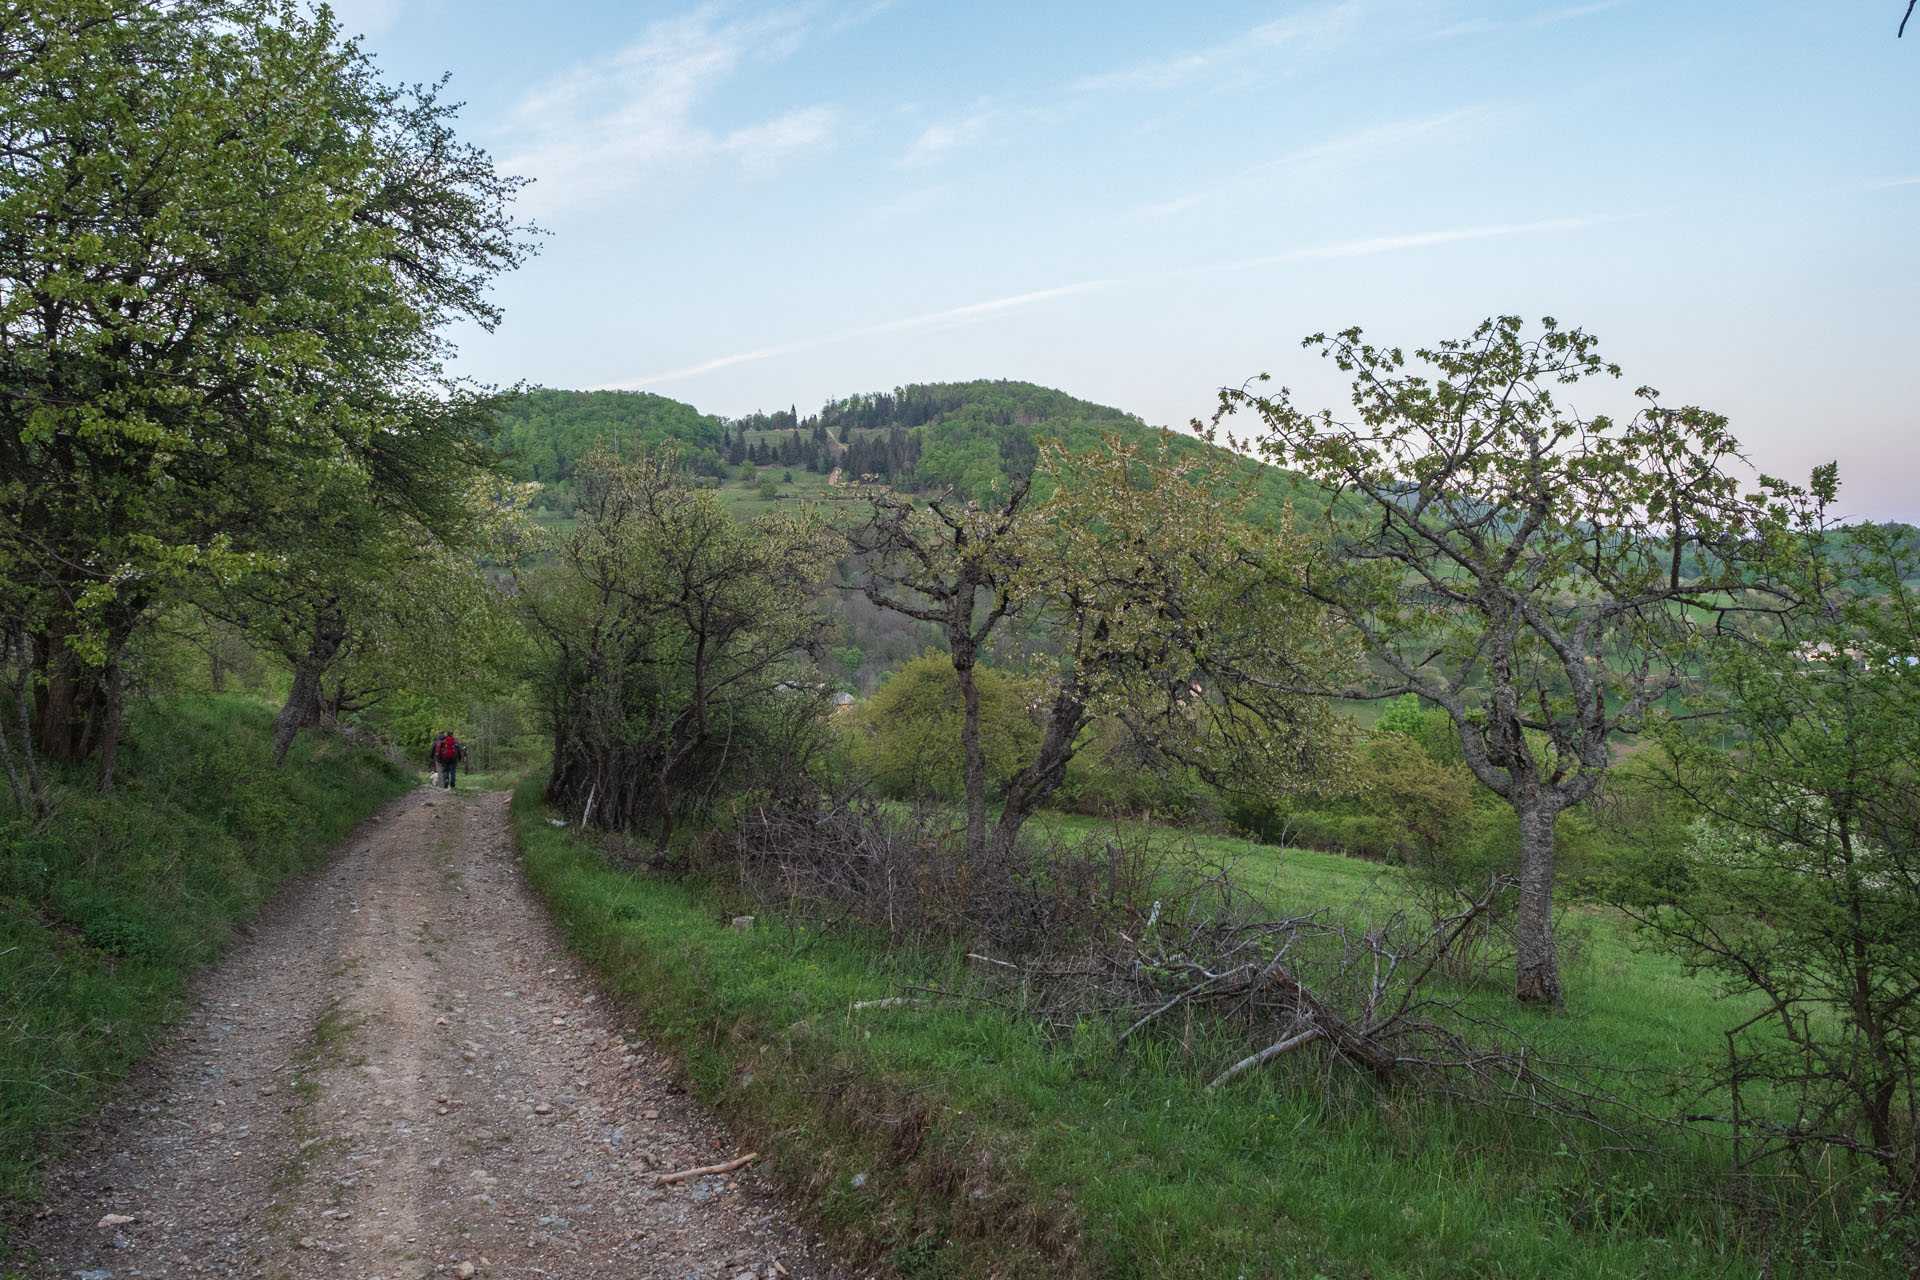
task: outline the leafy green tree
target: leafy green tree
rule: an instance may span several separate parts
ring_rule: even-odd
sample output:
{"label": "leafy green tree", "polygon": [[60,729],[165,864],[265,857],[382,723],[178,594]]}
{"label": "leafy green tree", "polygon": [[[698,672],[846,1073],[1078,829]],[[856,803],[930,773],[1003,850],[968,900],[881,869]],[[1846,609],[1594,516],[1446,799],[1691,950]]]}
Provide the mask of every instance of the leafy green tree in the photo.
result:
{"label": "leafy green tree", "polygon": [[1265,455],[1324,489],[1329,559],[1299,589],[1337,614],[1376,667],[1376,681],[1295,687],[1351,698],[1414,695],[1450,716],[1468,768],[1511,807],[1520,828],[1516,992],[1522,1002],[1563,1002],[1552,923],[1556,821],[1564,810],[1591,795],[1611,765],[1613,736],[1641,729],[1649,710],[1684,684],[1699,632],[1689,606],[1725,607],[1744,586],[1739,567],[1713,554],[1766,514],[1730,473],[1740,456],[1723,417],[1697,408],[1669,409],[1643,387],[1644,406],[1629,420],[1581,416],[1559,400],[1559,388],[1619,370],[1599,357],[1591,335],[1547,321],[1530,337],[1518,317],[1501,317],[1415,354],[1424,371],[1409,370],[1402,350],[1365,344],[1358,329],[1306,340],[1352,378],[1353,417],[1300,410],[1284,388],[1271,397],[1246,388],[1224,392],[1216,422],[1241,411],[1256,417]]}
{"label": "leafy green tree", "polygon": [[0,613],[33,666],[34,740],[46,754],[71,761],[99,750],[102,786],[111,783],[126,647],[157,610],[197,583],[267,570],[311,533],[303,492],[354,490],[434,531],[454,532],[465,488],[446,463],[478,460],[485,397],[441,374],[444,324],[459,317],[492,324],[485,285],[526,251],[506,204],[515,184],[450,132],[451,109],[430,90],[387,87],[327,18],[262,0],[36,0],[0,6],[0,216]]}
{"label": "leafy green tree", "polygon": [[[1920,594],[1920,550],[1910,529],[1862,525],[1834,533],[1814,521],[1781,547],[1778,580],[1793,589],[1801,605],[1774,625],[1721,631],[1708,648],[1700,717],[1670,720],[1661,735],[1670,755],[1666,778],[1702,815],[1684,852],[1652,856],[1623,868],[1611,896],[1689,966],[1716,975],[1754,1015],[1730,1030],[1726,1078],[1736,1105],[1727,1120],[1752,1157],[1771,1150],[1847,1152],[1878,1165],[1897,1202],[1912,1210],[1920,1184],[1920,1059]],[[1834,471],[1816,474],[1815,493],[1832,498]]]}
{"label": "leafy green tree", "polygon": [[723,776],[777,778],[786,751],[816,724],[825,694],[809,688],[796,659],[823,653],[827,622],[812,606],[811,594],[832,565],[836,543],[815,515],[772,513],[746,525],[730,516],[713,491],[691,487],[670,452],[623,463],[603,453],[590,456],[577,473],[580,526],[554,548],[558,564],[524,579],[521,594],[538,650],[537,681],[553,746],[547,801],[611,830],[652,829],[661,848],[667,847],[679,818],[708,804]]}
{"label": "leafy green tree", "polygon": [[1311,549],[1286,523],[1257,528],[1244,518],[1253,494],[1242,468],[1222,451],[1180,449],[1164,436],[1153,451],[1114,437],[1080,454],[1052,442],[1041,448],[1041,467],[1052,493],[1024,522],[1022,539],[1008,560],[1004,591],[1040,641],[1031,656],[1044,732],[1027,766],[1010,781],[996,839],[1010,845],[1023,824],[1061,783],[1089,728],[1105,717],[1125,725],[1130,753],[1144,768],[1183,766],[1225,790],[1274,797],[1329,784],[1345,760],[1341,728],[1326,702],[1292,692],[1296,685],[1334,678],[1350,665],[1350,654],[1335,642],[1326,611],[1297,590],[1309,566]]}
{"label": "leafy green tree", "polygon": [[[942,627],[964,710],[959,724],[970,855],[986,848],[988,767],[974,675],[984,647],[1003,621],[1020,618],[1042,733],[1027,763],[1009,779],[993,842],[1010,847],[1028,818],[1059,787],[1089,728],[1105,716],[1123,723],[1142,764],[1190,766],[1216,785],[1271,794],[1326,779],[1342,760],[1339,729],[1325,704],[1292,692],[1290,685],[1330,676],[1344,665],[1321,608],[1299,596],[1294,579],[1305,567],[1306,548],[1283,527],[1257,532],[1242,519],[1248,495],[1225,452],[1159,449],[1151,454],[1114,438],[1103,446],[1075,456],[1056,444],[1042,450],[1043,468],[984,504],[947,494],[923,505],[889,490],[870,494],[874,514],[853,541],[865,560],[861,586],[872,603]],[[1041,476],[1052,491],[1043,504],[1031,497]]]}
{"label": "leafy green tree", "polygon": [[[854,736],[853,764],[887,795],[902,799],[929,798],[950,802],[962,800],[965,790],[961,727],[965,711],[956,673],[945,654],[929,651],[899,666],[850,718],[849,729]],[[1032,691],[1006,673],[981,665],[973,673],[979,709],[979,739],[990,785],[1002,787],[1024,767],[1038,745],[1039,729],[1027,705]]]}
{"label": "leafy green tree", "polygon": [[459,525],[459,540],[450,545],[422,526],[359,496],[315,490],[309,496],[308,540],[264,570],[209,584],[195,596],[202,609],[243,629],[255,643],[281,661],[291,676],[288,694],[275,722],[274,751],[282,760],[301,727],[335,729],[344,716],[371,708],[401,688],[438,695],[458,706],[484,684],[495,665],[488,660],[507,648],[508,602],[486,579],[482,559],[510,562],[515,544],[529,536],[523,517],[534,486],[480,481],[469,490],[470,516]]}
{"label": "leafy green tree", "polygon": [[1433,868],[1446,848],[1471,826],[1474,814],[1474,779],[1464,767],[1436,760],[1415,737],[1390,730],[1376,733],[1363,752],[1363,777],[1359,791],[1368,811],[1390,819],[1416,851],[1425,867]]}

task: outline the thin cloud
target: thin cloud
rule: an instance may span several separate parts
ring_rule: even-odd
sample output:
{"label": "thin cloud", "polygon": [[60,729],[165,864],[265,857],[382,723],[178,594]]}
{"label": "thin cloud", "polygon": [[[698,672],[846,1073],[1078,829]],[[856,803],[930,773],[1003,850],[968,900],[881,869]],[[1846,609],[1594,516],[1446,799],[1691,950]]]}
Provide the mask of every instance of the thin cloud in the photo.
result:
{"label": "thin cloud", "polygon": [[1116,91],[1164,91],[1243,72],[1250,62],[1269,69],[1275,56],[1304,56],[1324,52],[1349,42],[1358,29],[1366,6],[1353,0],[1347,0],[1255,26],[1234,39],[1204,49],[1109,72],[1082,77],[1070,87],[1084,93]]}
{"label": "thin cloud", "polygon": [[922,213],[955,196],[954,188],[947,184],[935,184],[909,190],[894,198],[867,209],[867,216],[872,222],[884,224]]}
{"label": "thin cloud", "polygon": [[1246,190],[1263,179],[1293,168],[1344,164],[1419,139],[1452,132],[1485,118],[1491,109],[1484,104],[1433,116],[1396,121],[1310,146],[1243,169],[1222,182],[1174,199],[1134,209],[1133,216],[1164,216]]}
{"label": "thin cloud", "polygon": [[732,159],[750,174],[764,173],[790,157],[832,146],[836,114],[826,106],[800,107],[719,137],[695,121],[695,111],[707,97],[749,65],[789,57],[803,42],[809,26],[798,10],[774,10],[751,16],[725,17],[715,8],[707,7],[650,24],[638,39],[604,60],[578,66],[528,94],[514,111],[507,125],[508,145],[501,147],[508,169],[537,179],[526,202],[536,212],[601,199],[629,188],[666,169],[686,169],[718,159]]}
{"label": "thin cloud", "polygon": [[835,31],[849,29],[863,24],[897,7],[898,0],[873,0],[873,2],[850,9],[831,21],[829,29]]}
{"label": "thin cloud", "polygon": [[979,107],[953,120],[938,122],[927,127],[899,161],[903,167],[925,167],[937,161],[948,151],[978,144],[1008,114],[1002,107]]}
{"label": "thin cloud", "polygon": [[721,149],[738,159],[749,172],[764,173],[797,155],[831,145],[838,114],[829,108],[817,106],[794,111],[769,122],[736,130],[729,134],[721,145]]}
{"label": "thin cloud", "polygon": [[1512,29],[1535,29],[1581,18],[1621,7],[1631,0],[1595,0],[1595,2],[1543,11],[1515,22],[1509,22],[1483,17],[1458,21],[1425,33],[1418,38],[1431,41]]}
{"label": "thin cloud", "polygon": [[602,390],[634,390],[702,375],[741,364],[814,350],[857,338],[929,328],[956,328],[1053,299],[1104,288],[1114,282],[1106,280],[1090,280],[1052,288],[1027,292],[903,318],[814,338],[721,356],[681,368],[607,385]]}
{"label": "thin cloud", "polygon": [[1318,260],[1350,258],[1528,233],[1580,230],[1622,220],[1617,214],[1540,220],[1523,223],[1508,223],[1389,236],[1370,237],[1251,258],[1214,267],[1197,269],[1194,273],[1229,270],[1244,270]]}
{"label": "thin cloud", "polygon": [[1579,18],[1620,7],[1630,0],[1597,0],[1597,2],[1578,5],[1544,12],[1526,20],[1522,25],[1528,27],[1539,27]]}
{"label": "thin cloud", "polygon": [[1869,184],[1863,189],[1870,190],[1880,190],[1915,185],[1920,185],[1920,176],[1909,176],[1878,181]]}

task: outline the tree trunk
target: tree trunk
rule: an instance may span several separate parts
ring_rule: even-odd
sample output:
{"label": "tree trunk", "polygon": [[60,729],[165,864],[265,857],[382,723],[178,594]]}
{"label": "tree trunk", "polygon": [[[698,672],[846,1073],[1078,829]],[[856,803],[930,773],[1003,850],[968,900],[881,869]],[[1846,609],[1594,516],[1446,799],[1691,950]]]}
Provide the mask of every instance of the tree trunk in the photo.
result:
{"label": "tree trunk", "polygon": [[1552,923],[1556,809],[1538,795],[1514,802],[1521,836],[1520,883],[1517,917],[1516,996],[1522,1003],[1549,1003],[1560,1008],[1563,1004]]}
{"label": "tree trunk", "polygon": [[285,703],[275,720],[273,745],[276,764],[282,763],[299,729],[318,718],[324,673],[338,652],[346,633],[345,619],[337,610],[329,610],[318,615],[307,653],[295,662],[293,683]]}
{"label": "tree trunk", "polygon": [[[51,811],[34,753],[31,685],[32,675],[31,660],[32,644],[23,632],[19,637],[18,665],[15,669],[13,686],[14,706],[19,732],[22,781],[16,782],[15,791],[22,809],[38,819],[48,818]],[[7,766],[11,782],[15,777],[15,763],[10,750],[7,754]],[[0,738],[0,746],[4,746],[4,738]]]}
{"label": "tree trunk", "polygon": [[102,795],[112,791],[114,773],[117,763],[117,748],[123,720],[124,692],[120,669],[116,664],[108,670],[104,684],[105,709],[101,736],[98,781],[98,790]]}
{"label": "tree trunk", "polygon": [[953,664],[963,700],[962,740],[964,759],[963,770],[967,819],[965,850],[968,860],[977,862],[984,853],[986,845],[986,762],[980,740],[978,692],[974,681],[972,655],[955,651]]}
{"label": "tree trunk", "polygon": [[51,761],[75,762],[79,735],[75,727],[75,660],[62,635],[54,633],[44,637],[38,645],[45,665],[45,680],[38,692],[37,722],[34,735],[43,757]]}
{"label": "tree trunk", "polygon": [[1075,742],[1087,718],[1084,706],[1069,692],[1064,690],[1056,696],[1041,743],[1033,761],[1011,781],[995,837],[997,848],[1010,849],[1026,820],[1053,792],[1064,778],[1065,769],[1075,754]]}

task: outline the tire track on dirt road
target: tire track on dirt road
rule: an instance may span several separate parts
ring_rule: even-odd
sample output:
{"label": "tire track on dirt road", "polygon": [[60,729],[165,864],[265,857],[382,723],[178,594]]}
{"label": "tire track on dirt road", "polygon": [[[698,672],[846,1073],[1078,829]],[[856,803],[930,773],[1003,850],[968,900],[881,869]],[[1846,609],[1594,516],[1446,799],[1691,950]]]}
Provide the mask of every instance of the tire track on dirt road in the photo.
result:
{"label": "tire track on dirt road", "polygon": [[672,1090],[667,1061],[624,1035],[621,1012],[586,983],[519,872],[508,835],[506,793],[419,790],[360,827],[326,868],[291,888],[220,967],[205,976],[177,1042],[154,1056],[95,1130],[52,1174],[49,1200],[23,1234],[39,1277],[220,1276],[418,1280],[437,1275],[499,1277],[837,1277],[841,1274],[747,1171],[658,1187],[655,1173],[720,1162],[739,1154],[690,1100]]}

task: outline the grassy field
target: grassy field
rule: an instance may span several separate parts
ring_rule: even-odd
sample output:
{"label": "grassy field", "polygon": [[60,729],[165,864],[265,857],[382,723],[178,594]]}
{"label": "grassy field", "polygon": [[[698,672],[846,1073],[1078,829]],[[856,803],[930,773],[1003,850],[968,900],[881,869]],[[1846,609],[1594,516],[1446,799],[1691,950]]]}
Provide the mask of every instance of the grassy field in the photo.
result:
{"label": "grassy field", "polygon": [[115,1082],[165,1034],[192,967],[217,958],[238,926],[257,911],[288,876],[312,864],[380,803],[416,784],[414,777],[368,751],[303,735],[280,770],[270,760],[271,708],[239,697],[178,700],[131,709],[120,784],[103,798],[79,774],[56,787],[54,818],[42,827],[10,809],[0,810],[0,1149],[0,1258],[5,1256],[6,1217],[36,1193],[39,1174],[67,1132],[93,1114]]}
{"label": "grassy field", "polygon": [[[1726,1201],[1726,1151],[1698,1135],[1656,1130],[1636,1154],[1598,1149],[1607,1143],[1367,1084],[1304,1055],[1210,1095],[1202,1085],[1238,1050],[1198,1021],[1183,1034],[1116,1055],[1113,1027],[1091,1020],[1063,1039],[979,1003],[856,1011],[853,1003],[963,979],[951,954],[893,951],[840,932],[828,938],[766,919],[744,934],[725,927],[736,904],[691,884],[623,875],[546,820],[530,785],[513,808],[528,872],[577,948],[644,1012],[645,1028],[677,1051],[693,1089],[738,1124],[775,1176],[799,1193],[843,1246],[906,1277],[1078,1274],[1129,1277],[1751,1276],[1892,1274],[1886,1252],[1863,1228],[1857,1190],[1840,1184],[1814,1214],[1790,1222]],[[1636,1067],[1681,1067],[1722,1051],[1727,1014],[1712,989],[1635,947],[1611,918],[1581,911],[1570,920],[1569,1015],[1546,1015],[1566,1044]],[[1349,902],[1384,873],[1340,857],[1221,842],[1209,852],[1237,859],[1239,874],[1304,907]]]}

